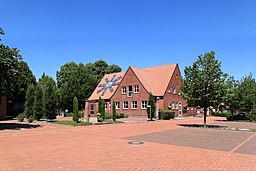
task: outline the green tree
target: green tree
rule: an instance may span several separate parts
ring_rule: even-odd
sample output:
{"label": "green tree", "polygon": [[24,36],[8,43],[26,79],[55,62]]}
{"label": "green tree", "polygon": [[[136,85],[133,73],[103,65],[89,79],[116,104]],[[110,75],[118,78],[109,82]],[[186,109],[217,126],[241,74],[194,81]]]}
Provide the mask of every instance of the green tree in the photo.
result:
{"label": "green tree", "polygon": [[35,88],[35,97],[33,107],[35,120],[36,118],[39,121],[43,116],[43,100],[42,102],[43,96],[43,90],[41,86],[39,85],[38,84]]}
{"label": "green tree", "polygon": [[255,103],[256,101],[256,83],[254,78],[253,77],[252,73],[249,74],[249,75],[242,78],[239,83],[237,87],[237,91],[236,92],[237,98],[239,101],[239,108],[244,111],[247,112],[251,112],[251,111],[253,108],[253,103]]}
{"label": "green tree", "polygon": [[237,95],[237,91],[238,81],[235,80],[234,77],[229,77],[226,81],[224,85],[226,90],[227,90],[226,94],[224,96],[224,101],[223,99],[224,105],[224,107],[228,110],[233,114],[234,112],[234,110],[239,109],[239,100]]}
{"label": "green tree", "polygon": [[112,101],[112,117],[113,121],[116,121],[116,108],[115,101]]}
{"label": "green tree", "polygon": [[207,53],[203,56],[199,55],[197,61],[192,64],[194,65],[185,68],[185,77],[183,83],[184,85],[182,90],[182,94],[185,99],[188,100],[188,106],[198,106],[204,109],[204,126],[206,125],[206,121],[207,111],[211,106],[217,108],[222,101],[223,103],[223,98],[226,92],[225,86],[225,82],[227,77],[227,75],[222,72],[221,67],[221,63],[215,57],[215,52],[211,51],[213,52]]}
{"label": "green tree", "polygon": [[101,113],[102,111],[101,116],[104,121],[105,119],[105,104],[106,104],[104,100],[102,100],[102,104],[101,108],[102,106]]}
{"label": "green tree", "polygon": [[19,73],[19,69],[18,71],[19,65],[18,66],[19,62],[22,59],[18,49],[14,48],[9,48],[9,47],[2,44],[0,44],[0,83],[1,81],[0,90],[0,94],[13,95],[17,84],[17,76]]}
{"label": "green tree", "polygon": [[[4,35],[4,32],[2,28],[0,26],[0,35]],[[1,42],[1,37],[0,40]]]}
{"label": "green tree", "polygon": [[152,107],[147,107],[148,119],[149,117],[151,121],[154,117],[155,118],[156,105],[155,102],[154,95],[153,97],[152,93],[149,94],[148,105]]}
{"label": "green tree", "polygon": [[41,80],[40,81],[39,85],[42,85],[43,87],[43,109],[45,117],[51,121],[52,120],[56,118],[57,104],[57,88],[55,82],[52,78],[52,77],[47,76],[43,75]]}
{"label": "green tree", "polygon": [[28,87],[26,94],[25,111],[24,109],[25,116],[28,120],[30,118],[34,118],[34,104],[35,96],[34,92],[35,88],[33,84],[30,84]]}
{"label": "green tree", "polygon": [[121,72],[122,70],[118,65],[114,64],[110,65],[109,65],[106,72],[108,73],[112,73]]}
{"label": "green tree", "polygon": [[74,97],[73,102],[73,122],[74,120],[77,124],[79,122],[79,118],[78,107],[78,101],[77,97]]}

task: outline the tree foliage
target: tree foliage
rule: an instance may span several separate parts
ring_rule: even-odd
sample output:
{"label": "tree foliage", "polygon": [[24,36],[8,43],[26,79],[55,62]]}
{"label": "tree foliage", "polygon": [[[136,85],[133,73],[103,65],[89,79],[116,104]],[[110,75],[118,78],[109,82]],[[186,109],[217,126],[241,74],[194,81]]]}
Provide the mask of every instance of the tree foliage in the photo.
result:
{"label": "tree foliage", "polygon": [[38,121],[42,118],[44,113],[43,112],[43,90],[41,86],[39,85],[38,84],[35,88],[35,94],[33,106],[35,120],[36,118]]}
{"label": "tree foliage", "polygon": [[153,117],[154,119],[155,117],[156,106],[154,96],[153,97],[152,93],[149,94],[148,105],[152,106],[151,107],[147,107],[148,119],[149,117],[152,121]]}
{"label": "tree foliage", "polygon": [[52,120],[56,118],[57,102],[57,88],[55,83],[56,82],[52,79],[53,78],[43,74],[42,79],[40,79],[39,84],[40,85],[42,85],[43,91],[43,108],[44,114],[47,119]]}
{"label": "tree foliage", "polygon": [[57,83],[60,90],[60,106],[61,108],[71,110],[72,108],[72,103],[74,95],[78,98],[79,106],[80,111],[83,107],[85,100],[88,99],[91,94],[96,87],[102,77],[107,73],[117,72],[122,71],[120,67],[114,64],[109,66],[108,65],[105,61],[101,60],[99,60],[94,63],[82,64],[83,63],[77,64],[73,62],[72,62],[64,64],[57,73]]}
{"label": "tree foliage", "polygon": [[[0,90],[0,94],[16,97],[22,103],[25,101],[26,91],[29,84],[36,84],[36,80],[29,67],[26,62],[23,61],[18,49],[16,48],[11,48],[8,46],[1,44],[0,45],[0,83],[1,81]],[[0,34],[4,34],[4,33],[1,27],[0,28]]]}
{"label": "tree foliage", "polygon": [[256,84],[255,79],[254,79],[252,74],[250,73],[249,75],[242,78],[238,84],[236,92],[236,99],[234,100],[238,101],[238,106],[240,109],[241,110],[247,112],[251,112],[253,108],[253,104],[256,103]]}
{"label": "tree foliage", "polygon": [[211,51],[213,52],[207,53],[203,56],[202,55],[198,56],[198,60],[191,65],[193,66],[185,67],[185,77],[183,83],[184,85],[182,90],[182,94],[184,98],[188,101],[189,106],[198,106],[204,109],[204,125],[206,125],[206,120],[207,110],[211,107],[217,108],[222,101],[223,103],[223,97],[227,91],[225,86],[225,82],[227,77],[227,75],[221,71],[221,63],[215,57],[215,52]]}
{"label": "tree foliage", "polygon": [[34,95],[35,88],[33,84],[30,84],[28,87],[26,94],[25,111],[24,109],[25,116],[27,119],[30,118],[34,118],[34,107],[35,93]]}
{"label": "tree foliage", "polygon": [[73,100],[73,122],[74,120],[77,124],[79,122],[79,118],[78,107],[78,101],[77,97],[74,97]]}
{"label": "tree foliage", "polygon": [[116,119],[116,108],[115,101],[112,101],[112,118],[114,122]]}

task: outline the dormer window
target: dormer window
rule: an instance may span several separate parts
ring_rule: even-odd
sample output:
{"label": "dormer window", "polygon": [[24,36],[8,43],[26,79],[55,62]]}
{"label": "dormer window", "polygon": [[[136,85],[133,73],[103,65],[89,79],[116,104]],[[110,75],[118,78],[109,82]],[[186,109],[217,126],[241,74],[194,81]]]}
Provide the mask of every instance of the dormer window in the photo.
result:
{"label": "dormer window", "polygon": [[126,94],[126,87],[122,87],[122,94]]}
{"label": "dormer window", "polygon": [[140,86],[136,85],[134,87],[134,93],[138,93],[139,91],[139,87]]}

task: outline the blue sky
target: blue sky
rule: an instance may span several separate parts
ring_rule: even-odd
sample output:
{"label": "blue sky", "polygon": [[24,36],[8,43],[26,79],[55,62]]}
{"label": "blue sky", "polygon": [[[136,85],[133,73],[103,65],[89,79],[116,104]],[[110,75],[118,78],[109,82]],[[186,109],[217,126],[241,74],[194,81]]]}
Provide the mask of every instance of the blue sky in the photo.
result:
{"label": "blue sky", "polygon": [[125,71],[129,65],[136,66],[141,68],[172,63],[179,63],[182,74],[185,66],[191,65],[196,59],[198,55],[214,50],[217,58],[222,62],[223,71],[239,79],[251,72],[255,74],[256,58],[255,54],[256,46],[256,0],[250,0],[169,0],[80,0],[1,0],[0,7],[0,25],[4,30],[6,35],[2,37],[3,43],[20,49],[23,58],[29,65],[34,74],[39,78],[43,72],[55,78],[60,66],[70,61],[87,63],[102,59],[111,64],[118,64]]}

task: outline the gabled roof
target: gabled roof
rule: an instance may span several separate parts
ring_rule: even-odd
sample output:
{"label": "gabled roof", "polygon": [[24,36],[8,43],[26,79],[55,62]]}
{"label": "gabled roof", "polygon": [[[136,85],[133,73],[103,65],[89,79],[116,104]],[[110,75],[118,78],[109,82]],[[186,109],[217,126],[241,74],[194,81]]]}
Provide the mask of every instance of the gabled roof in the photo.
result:
{"label": "gabled roof", "polygon": [[[99,87],[101,86],[99,85],[106,84],[106,79],[110,80],[109,81],[114,77],[116,80],[119,76],[121,78],[116,82],[120,83],[122,80],[125,73],[126,72],[117,72],[119,73],[106,74],[102,79],[99,84],[94,91],[88,100],[98,100],[101,95],[102,100],[103,99],[110,99],[113,94],[115,93],[118,86],[116,83],[116,85],[112,85],[113,91],[111,94],[110,89],[107,89],[104,94],[103,96],[102,94],[104,90],[100,92],[97,91],[103,87]],[[115,77],[113,76],[116,75]]]}
{"label": "gabled roof", "polygon": [[[142,69],[131,66],[129,67],[134,73],[141,83],[146,90],[146,91],[150,93],[150,92],[155,96],[164,96],[165,93],[168,87],[168,85],[178,64],[167,64],[169,65],[158,66],[147,68]],[[121,83],[125,74],[128,70],[126,72],[122,72],[109,74],[106,74],[101,81],[88,100],[98,100],[98,99],[100,95],[102,99],[109,99],[113,96],[116,91],[118,87],[118,85],[114,85],[112,86],[113,90],[111,93],[109,89],[108,88],[105,92],[103,96],[101,92],[97,92],[102,88],[101,86],[102,84],[106,84],[106,79],[111,80],[111,77],[112,79],[115,74],[115,78],[117,78],[121,76],[122,78],[117,81],[117,82]]]}
{"label": "gabled roof", "polygon": [[141,82],[142,84],[148,92],[150,92],[155,96],[164,96],[164,94],[168,87],[168,85],[174,72],[177,65],[178,64],[167,64],[169,65],[158,66],[147,68],[141,69],[134,67],[130,67]]}

